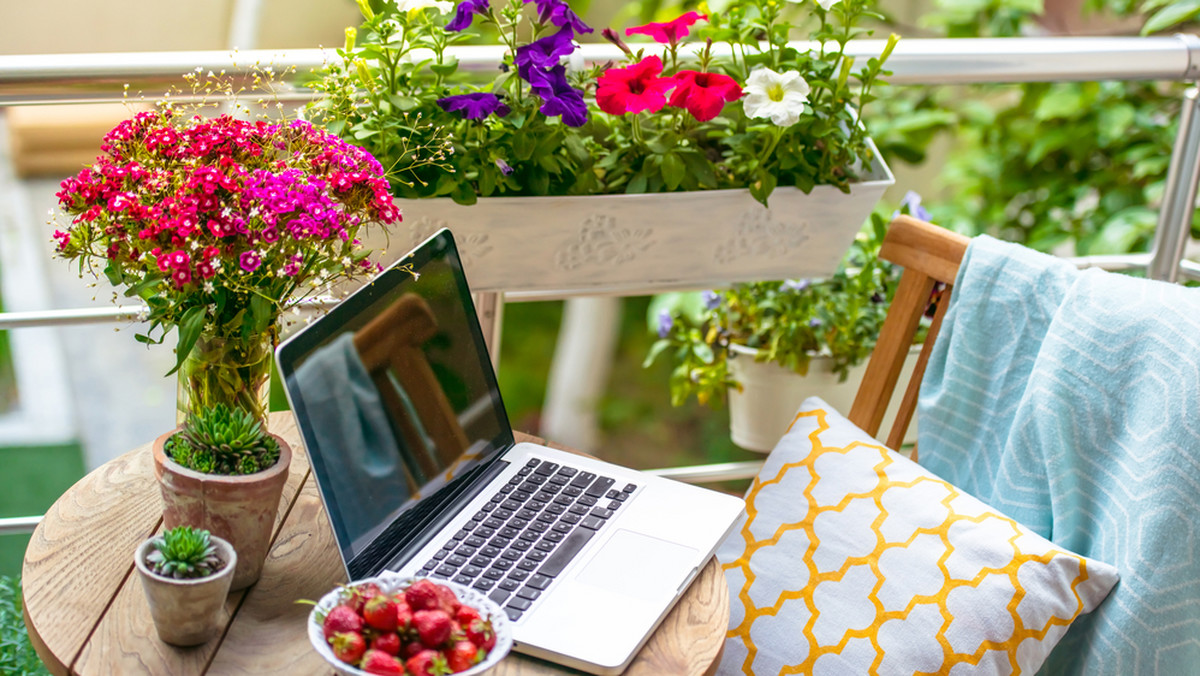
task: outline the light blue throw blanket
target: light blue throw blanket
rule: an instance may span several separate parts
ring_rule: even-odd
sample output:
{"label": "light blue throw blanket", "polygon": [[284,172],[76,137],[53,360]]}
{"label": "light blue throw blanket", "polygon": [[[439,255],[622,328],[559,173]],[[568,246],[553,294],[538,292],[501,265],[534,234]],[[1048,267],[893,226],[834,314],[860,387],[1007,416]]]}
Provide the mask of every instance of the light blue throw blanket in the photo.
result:
{"label": "light blue throw blanket", "polygon": [[1138,676],[1200,673],[1200,426],[1200,290],[1097,271],[1078,271],[1063,261],[987,237],[973,239],[962,264],[942,331],[935,345],[921,389],[918,446],[922,465],[1071,551],[1116,565],[1122,579],[1098,610],[1077,620],[1041,672]]}

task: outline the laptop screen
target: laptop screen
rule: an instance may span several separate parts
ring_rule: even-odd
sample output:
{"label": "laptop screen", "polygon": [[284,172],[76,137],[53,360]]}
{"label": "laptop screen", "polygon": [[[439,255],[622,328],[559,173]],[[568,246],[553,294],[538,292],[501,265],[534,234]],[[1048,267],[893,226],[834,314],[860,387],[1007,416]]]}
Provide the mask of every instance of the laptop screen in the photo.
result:
{"label": "laptop screen", "polygon": [[[372,559],[389,558],[464,489],[464,484],[501,450],[512,444],[512,435],[454,241],[448,230],[442,230],[280,346],[277,363],[345,562],[369,555]],[[374,559],[360,568],[373,574],[381,564]]]}

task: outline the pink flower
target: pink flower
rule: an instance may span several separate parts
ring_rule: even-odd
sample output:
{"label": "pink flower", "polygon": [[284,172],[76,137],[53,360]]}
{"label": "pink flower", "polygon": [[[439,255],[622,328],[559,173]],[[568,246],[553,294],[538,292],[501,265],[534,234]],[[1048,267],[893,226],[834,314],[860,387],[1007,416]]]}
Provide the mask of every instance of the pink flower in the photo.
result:
{"label": "pink flower", "polygon": [[694,11],[690,11],[669,22],[654,22],[639,26],[626,29],[626,35],[645,34],[661,44],[678,45],[681,39],[688,35],[690,27],[698,21],[708,19],[707,15],[700,14]]}
{"label": "pink flower", "polygon": [[131,205],[131,201],[128,195],[123,193],[119,193],[111,197],[108,201],[108,208],[115,212],[121,212]]}
{"label": "pink flower", "polygon": [[242,269],[248,272],[252,272],[261,266],[261,256],[255,250],[249,250],[242,253],[239,259],[239,263]]}
{"label": "pink flower", "polygon": [[69,244],[70,238],[69,234],[56,229],[53,234],[53,238],[57,241],[57,248],[60,250],[64,249]]}
{"label": "pink flower", "polygon": [[210,279],[217,273],[215,268],[209,261],[202,261],[196,264],[196,271],[202,279]]}
{"label": "pink flower", "polygon": [[177,286],[182,287],[191,281],[191,272],[186,268],[180,268],[172,272],[171,277]]}
{"label": "pink flower", "polygon": [[185,251],[176,251],[166,255],[167,264],[169,267],[176,270],[188,268],[190,261],[190,257]]}
{"label": "pink flower", "polygon": [[632,65],[624,68],[609,68],[597,78],[596,102],[603,112],[615,115],[622,115],[626,113],[657,112],[666,105],[666,92],[675,84],[672,79],[659,77],[663,70],[662,60],[653,54]]}
{"label": "pink flower", "polygon": [[683,70],[676,75],[676,88],[669,101],[670,106],[684,108],[700,121],[710,121],[721,112],[726,102],[738,100],[743,94],[741,87],[733,78],[722,74]]}

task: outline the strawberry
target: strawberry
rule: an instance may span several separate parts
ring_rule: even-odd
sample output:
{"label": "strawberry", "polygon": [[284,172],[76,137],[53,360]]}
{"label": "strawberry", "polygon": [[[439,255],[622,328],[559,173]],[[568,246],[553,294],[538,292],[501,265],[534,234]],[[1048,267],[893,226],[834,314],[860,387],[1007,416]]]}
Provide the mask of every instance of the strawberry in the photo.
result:
{"label": "strawberry", "polygon": [[362,615],[365,622],[372,628],[387,632],[394,631],[397,627],[397,604],[388,594],[379,594],[367,600],[363,608]]}
{"label": "strawberry", "polygon": [[420,642],[428,648],[438,648],[444,645],[449,638],[452,629],[450,616],[443,611],[439,610],[418,610],[413,615],[413,625],[417,631]]}
{"label": "strawberry", "polygon": [[443,585],[435,584],[434,590],[439,600],[439,607],[444,610],[453,618],[457,611],[462,605],[453,590]]}
{"label": "strawberry", "polygon": [[394,656],[399,655],[402,645],[402,641],[399,635],[394,632],[386,632],[376,637],[372,642],[370,647],[374,650],[380,650]]}
{"label": "strawberry", "polygon": [[351,606],[357,613],[362,614],[366,602],[382,593],[381,589],[374,583],[365,583],[352,588],[350,598],[347,604]]}
{"label": "strawberry", "polygon": [[475,619],[480,619],[481,617],[477,609],[467,605],[461,605],[455,614],[455,619],[461,626],[466,627]]}
{"label": "strawberry", "polygon": [[426,649],[419,640],[413,640],[404,644],[401,650],[401,656],[406,659],[414,656]]}
{"label": "strawberry", "polygon": [[482,661],[485,656],[484,652],[472,642],[463,640],[455,643],[445,654],[447,665],[453,673],[463,672]]}
{"label": "strawberry", "polygon": [[437,650],[426,649],[407,660],[405,666],[411,676],[443,676],[450,673],[444,655]]}
{"label": "strawberry", "polygon": [[336,658],[345,663],[355,664],[362,658],[366,650],[366,643],[362,634],[355,632],[337,632],[328,640]]}
{"label": "strawberry", "polygon": [[351,606],[341,605],[332,609],[327,613],[323,623],[324,637],[328,639],[338,633],[360,633],[363,628],[363,620]]}
{"label": "strawberry", "polygon": [[367,673],[390,676],[404,676],[405,672],[405,666],[399,660],[383,651],[375,650],[368,650],[366,653],[360,668]]}
{"label": "strawberry", "polygon": [[440,598],[436,590],[437,584],[428,579],[420,579],[413,583],[405,592],[405,601],[413,611],[426,610],[437,608],[440,604]]}
{"label": "strawberry", "polygon": [[397,621],[396,628],[398,632],[405,632],[411,628],[413,610],[402,600],[398,600],[396,604],[396,611]]}
{"label": "strawberry", "polygon": [[465,632],[467,639],[482,649],[485,653],[490,652],[496,643],[496,636],[490,621],[480,619],[476,619],[467,625]]}

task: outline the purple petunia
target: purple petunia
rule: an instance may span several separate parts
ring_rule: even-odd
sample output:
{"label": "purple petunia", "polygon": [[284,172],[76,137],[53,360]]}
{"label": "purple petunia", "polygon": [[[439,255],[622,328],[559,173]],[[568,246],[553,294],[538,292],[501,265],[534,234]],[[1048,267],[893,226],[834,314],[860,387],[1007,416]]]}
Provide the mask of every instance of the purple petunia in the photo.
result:
{"label": "purple petunia", "polygon": [[898,215],[907,208],[907,213],[921,220],[928,221],[932,221],[932,216],[929,211],[922,206],[922,198],[919,193],[910,190],[904,196],[900,204],[900,209],[893,213],[893,218]]}
{"label": "purple petunia", "polygon": [[780,291],[785,291],[802,292],[810,286],[811,282],[807,279],[801,279],[799,280],[786,280],[781,284]]}
{"label": "purple petunia", "polygon": [[505,176],[512,174],[514,170],[505,160],[501,158],[497,158],[495,161],[495,165],[500,169],[501,173]]}
{"label": "purple petunia", "polygon": [[588,26],[578,17],[564,0],[533,0],[537,7],[539,14],[539,20],[543,23],[547,23],[562,27],[570,27],[576,34],[593,32],[592,28]]}
{"label": "purple petunia", "polygon": [[670,333],[673,327],[674,323],[673,317],[669,311],[664,309],[659,312],[657,319],[658,320],[657,333],[660,338],[666,338]]}
{"label": "purple petunia", "polygon": [[503,118],[510,112],[509,106],[502,102],[497,95],[489,93],[470,93],[461,95],[450,96],[437,100],[437,104],[445,111],[449,112],[458,111],[464,119],[482,119],[493,113]]}
{"label": "purple petunia", "polygon": [[705,308],[710,311],[717,309],[721,304],[721,296],[713,290],[707,290],[702,293],[702,298]]}
{"label": "purple petunia", "polygon": [[565,124],[572,127],[581,127],[587,121],[587,106],[582,92],[571,87],[566,77],[565,66],[558,65],[545,71],[531,70],[529,80],[533,90],[543,101],[540,112],[549,117],[560,116]]}
{"label": "purple petunia", "polygon": [[445,31],[455,32],[459,32],[469,27],[475,15],[484,15],[490,10],[489,0],[462,0],[456,7],[454,18],[445,26]]}
{"label": "purple petunia", "polygon": [[576,49],[573,40],[573,33],[570,27],[565,27],[554,33],[517,48],[514,61],[518,68],[518,73],[521,78],[533,84],[534,71],[551,69],[559,64],[561,57],[569,55]]}

